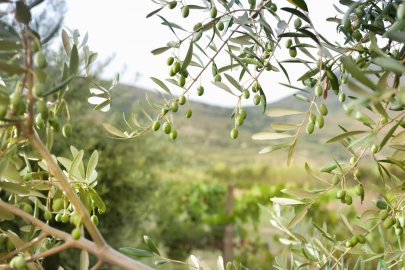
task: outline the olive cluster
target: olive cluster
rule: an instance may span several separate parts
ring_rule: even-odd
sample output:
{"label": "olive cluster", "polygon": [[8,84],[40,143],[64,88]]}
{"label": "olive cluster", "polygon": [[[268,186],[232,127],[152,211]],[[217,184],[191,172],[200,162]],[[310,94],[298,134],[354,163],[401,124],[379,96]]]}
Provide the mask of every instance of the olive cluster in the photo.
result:
{"label": "olive cluster", "polygon": [[395,234],[399,236],[403,234],[403,231],[405,227],[405,218],[403,217],[399,217],[393,216],[395,215],[390,216],[388,210],[384,210],[386,209],[379,211],[379,216],[383,222],[383,226],[385,229],[389,229],[393,227],[395,228]]}

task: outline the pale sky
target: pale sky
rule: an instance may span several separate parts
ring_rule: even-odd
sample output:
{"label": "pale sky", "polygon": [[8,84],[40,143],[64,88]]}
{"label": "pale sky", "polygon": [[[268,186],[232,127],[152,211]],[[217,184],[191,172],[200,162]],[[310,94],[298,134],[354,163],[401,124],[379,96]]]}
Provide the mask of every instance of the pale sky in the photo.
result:
{"label": "pale sky", "polygon": [[[155,16],[146,19],[146,15],[160,6],[149,0],[116,0],[112,2],[105,0],[67,0],[68,12],[65,18],[65,25],[72,29],[79,29],[82,38],[88,30],[89,36],[88,44],[91,50],[98,53],[98,60],[105,59],[115,54],[114,60],[106,70],[104,77],[108,79],[113,78],[116,72],[120,72],[120,82],[134,86],[137,71],[142,75],[135,85],[152,90],[154,88],[161,89],[148,78],[155,77],[163,81],[168,78],[169,68],[166,64],[166,60],[171,54],[170,50],[158,56],[153,56],[150,52],[154,49],[165,46],[167,42],[178,40],[167,26],[161,25],[162,21],[159,17]],[[333,7],[332,2],[344,11],[347,7],[339,5],[337,0],[306,0],[311,18],[317,30],[332,43],[336,40],[342,44],[342,37],[336,34],[336,23],[326,22],[326,18],[333,17],[338,13]],[[202,84],[205,89],[205,94],[199,98],[196,94],[196,85],[192,87],[190,94],[191,99],[215,105],[234,107],[237,101],[236,97],[212,85],[211,66],[202,76]],[[294,93],[292,89],[279,85],[278,82],[288,83],[283,73],[265,72],[259,79],[269,102],[278,100]],[[191,31],[194,24],[205,19],[209,15],[198,10],[191,10],[189,17],[185,19],[180,16],[179,4],[175,9],[171,10],[166,8],[158,13],[170,22],[177,23],[187,30]],[[305,72],[307,68],[301,64],[291,64],[285,63],[284,65],[290,76],[291,84],[302,88],[301,82],[296,82],[297,78]],[[287,21],[290,14],[281,10],[280,7],[293,6],[285,0],[274,0],[279,9],[277,13],[281,19]],[[277,49],[276,57],[279,61],[291,58],[282,40],[282,49]],[[220,58],[216,61],[218,66],[229,64],[229,57],[225,51]],[[277,21],[266,11],[266,20],[276,29]],[[174,94],[180,94],[182,90],[175,85],[165,82]],[[211,31],[205,33],[199,42],[200,45],[207,44],[208,39],[205,35],[211,35]],[[199,72],[200,68],[189,68],[189,73],[195,77]],[[187,0],[187,4],[203,5],[201,0]],[[183,38],[189,33],[179,30],[175,30],[179,38]],[[194,50],[201,58],[204,63],[208,62],[201,52],[196,49]],[[180,57],[183,59],[187,51],[188,45],[186,43]],[[297,58],[308,59],[299,49]],[[309,39],[301,39],[301,43],[314,43]],[[216,37],[215,42],[218,48],[221,45],[221,41]],[[316,57],[317,49],[308,49]],[[252,105],[252,98],[251,98],[243,103]],[[207,48],[207,53],[211,56],[215,53]],[[296,31],[291,23],[290,31]],[[235,72],[234,77],[238,78],[239,72]],[[275,60],[271,60],[271,64],[276,64]],[[223,82],[228,83],[223,75]],[[242,83],[247,79],[246,74]]]}

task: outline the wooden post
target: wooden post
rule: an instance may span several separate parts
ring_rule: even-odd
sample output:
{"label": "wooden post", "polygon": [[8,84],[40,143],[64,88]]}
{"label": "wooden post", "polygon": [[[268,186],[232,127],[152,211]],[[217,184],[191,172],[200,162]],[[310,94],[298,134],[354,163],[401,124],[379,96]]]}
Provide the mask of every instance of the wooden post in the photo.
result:
{"label": "wooden post", "polygon": [[[227,262],[232,261],[233,261],[233,223],[229,223],[225,225],[224,247],[223,254],[224,252],[224,263],[226,267]],[[227,184],[226,201],[226,213],[228,216],[231,215],[233,207],[233,192],[234,186],[230,183],[228,186]]]}

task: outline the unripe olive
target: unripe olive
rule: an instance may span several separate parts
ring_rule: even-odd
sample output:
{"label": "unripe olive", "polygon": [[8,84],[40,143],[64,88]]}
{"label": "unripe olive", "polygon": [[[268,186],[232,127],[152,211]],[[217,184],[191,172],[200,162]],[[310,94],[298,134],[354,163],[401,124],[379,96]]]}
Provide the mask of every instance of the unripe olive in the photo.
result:
{"label": "unripe olive", "polygon": [[255,105],[259,105],[260,103],[260,96],[259,95],[255,95],[253,101],[253,102]]}
{"label": "unripe olive", "polygon": [[70,124],[65,124],[62,129],[62,133],[64,137],[69,138],[72,136],[72,128]]}
{"label": "unripe olive", "polygon": [[[24,114],[26,110],[26,106],[25,102],[21,101],[18,107],[18,110],[15,112],[19,115]],[[17,107],[16,108],[17,110]],[[14,109],[13,110],[14,112]]]}
{"label": "unripe olive", "polygon": [[180,67],[181,67],[179,62],[176,62],[173,67],[173,71],[174,73],[178,73],[180,71]]}
{"label": "unripe olive", "polygon": [[272,65],[269,63],[268,63],[265,68],[266,68],[267,71],[271,71],[272,69]]}
{"label": "unripe olive", "polygon": [[356,194],[360,196],[364,195],[364,189],[362,185],[358,185],[360,186],[357,186],[356,190]]}
{"label": "unripe olive", "polygon": [[292,45],[292,39],[288,39],[285,44],[285,46],[286,48],[290,48]]}
{"label": "unripe olive", "polygon": [[184,76],[180,76],[178,80],[178,83],[180,87],[183,87],[185,84],[185,77]]}
{"label": "unripe olive", "polygon": [[172,112],[177,112],[178,110],[178,103],[177,102],[173,102],[171,105],[171,108]]}
{"label": "unripe olive", "polygon": [[348,76],[343,76],[342,78],[342,82],[343,84],[347,84],[348,80],[349,80]]}
{"label": "unripe olive", "polygon": [[346,191],[345,190],[341,190],[337,192],[336,197],[337,199],[341,199],[346,197]]}
{"label": "unripe olive", "polygon": [[231,138],[236,139],[238,136],[238,131],[235,127],[234,130],[233,128],[230,134]]}
{"label": "unripe olive", "polygon": [[39,100],[36,102],[36,106],[38,111],[41,115],[41,117],[44,121],[45,120],[48,118],[48,109],[45,102],[41,100]]}
{"label": "unripe olive", "polygon": [[28,173],[24,175],[23,180],[25,182],[27,182],[31,180],[32,178],[32,174],[30,173]]}
{"label": "unripe olive", "polygon": [[163,129],[166,134],[169,134],[171,131],[171,126],[167,121],[165,124],[164,122]]}
{"label": "unripe olive", "polygon": [[55,217],[55,221],[57,222],[61,222],[62,220],[62,214],[57,214]]}
{"label": "unripe olive", "polygon": [[255,82],[252,87],[252,91],[256,93],[257,91],[261,89],[260,83],[259,85],[258,82]]}
{"label": "unripe olive", "polygon": [[19,93],[17,92],[13,92],[15,93],[12,93],[10,97],[10,102],[12,106],[13,104],[13,106],[18,108],[22,100],[22,99]]}
{"label": "unripe olive", "polygon": [[311,122],[315,123],[316,121],[316,115],[312,113],[311,114],[309,118],[310,122]]}
{"label": "unripe olive", "polygon": [[342,102],[344,102],[346,100],[346,96],[345,93],[341,93],[339,97],[339,101]]}
{"label": "unripe olive", "polygon": [[354,244],[352,245],[356,245],[358,243],[358,239],[356,235],[352,237],[351,242]]}
{"label": "unripe olive", "polygon": [[91,220],[97,227],[99,223],[98,217],[96,215],[92,215],[91,218]]}
{"label": "unripe olive", "polygon": [[365,12],[363,7],[358,7],[356,11],[357,16],[360,17],[360,18],[365,16]]}
{"label": "unripe olive", "polygon": [[153,124],[152,129],[155,131],[159,130],[160,126],[160,122],[159,121],[155,121]]}
{"label": "unripe olive", "polygon": [[390,229],[394,224],[394,222],[391,216],[389,216],[384,220],[383,225],[383,227],[386,229]]}
{"label": "unripe olive", "polygon": [[167,60],[167,65],[170,66],[173,64],[174,60],[174,58],[173,57],[169,57]]}
{"label": "unripe olive", "polygon": [[44,87],[43,85],[38,83],[39,84],[35,84],[33,88],[33,92],[36,97],[38,97],[42,96],[42,95],[44,91]]}
{"label": "unripe olive", "polygon": [[357,162],[357,158],[354,156],[352,156],[350,160],[350,165],[352,166]]}
{"label": "unripe olive", "polygon": [[224,29],[224,24],[221,20],[217,25],[217,29],[220,31],[223,31]]}
{"label": "unripe olive", "polygon": [[399,218],[397,218],[395,222],[395,225],[393,225],[397,228],[401,228],[401,224]]}
{"label": "unripe olive", "polygon": [[245,120],[247,116],[246,110],[242,109],[241,109],[239,113],[239,115],[243,116],[244,118]]}
{"label": "unripe olive", "polygon": [[296,48],[290,48],[289,53],[292,58],[295,58],[297,56],[297,52]]}
{"label": "unripe olive", "polygon": [[52,207],[53,211],[58,211],[64,208],[64,201],[61,199],[54,199],[53,202]]}
{"label": "unripe olive", "polygon": [[360,180],[361,176],[361,174],[359,170],[357,169],[355,172],[355,178],[358,180]]}
{"label": "unripe olive", "polygon": [[4,118],[6,116],[7,112],[7,108],[6,106],[0,105],[0,118]]}
{"label": "unripe olive", "polygon": [[273,3],[271,4],[271,8],[275,13],[277,10],[277,5]]}
{"label": "unripe olive", "polygon": [[46,59],[42,52],[36,52],[34,55],[34,62],[35,66],[38,66],[36,67],[43,69],[41,68],[45,68],[47,63],[46,64]]}
{"label": "unripe olive", "polygon": [[385,124],[389,121],[388,120],[385,116],[381,115],[380,118],[380,119],[381,124]]}
{"label": "unripe olive", "polygon": [[61,126],[59,122],[57,122],[57,124],[53,126],[52,125],[52,130],[55,132],[59,132],[61,130]]}
{"label": "unripe olive", "polygon": [[328,110],[326,106],[323,104],[322,103],[319,107],[320,114],[324,116],[326,116],[328,114]]}
{"label": "unripe olive", "polygon": [[188,109],[185,114],[186,118],[190,118],[192,116],[192,112],[191,109]]}
{"label": "unripe olive", "polygon": [[400,217],[399,219],[400,225],[403,229],[405,226],[405,218],[404,217]]}
{"label": "unripe olive", "polygon": [[338,175],[334,175],[333,180],[332,178],[332,183],[335,185],[339,184],[340,180],[340,177]]}
{"label": "unripe olive", "polygon": [[379,148],[377,144],[374,144],[371,149],[372,153],[376,154],[378,152]]}
{"label": "unripe olive", "polygon": [[78,240],[81,236],[81,233],[79,229],[75,228],[76,229],[73,229],[71,233],[72,237],[74,240]]}
{"label": "unripe olive", "polygon": [[44,219],[48,221],[52,219],[52,213],[50,211],[46,211],[44,214]]}
{"label": "unripe olive", "polygon": [[[362,34],[359,32],[357,32],[355,36],[356,41],[359,42],[360,42],[360,41],[362,38]],[[361,49],[358,47],[361,45],[357,46],[357,49]]]}
{"label": "unripe olive", "polygon": [[318,96],[322,96],[323,92],[323,90],[321,86],[322,85],[317,85],[315,88],[315,95]]}
{"label": "unripe olive", "polygon": [[8,237],[6,244],[7,250],[9,250],[10,251],[15,249],[15,245],[13,244],[9,238]]}
{"label": "unripe olive", "polygon": [[222,80],[222,78],[220,74],[217,74],[214,79],[215,82],[221,82]]}
{"label": "unripe olive", "polygon": [[316,125],[320,130],[324,125],[324,119],[321,115],[317,117],[316,121]]}
{"label": "unripe olive", "polygon": [[366,241],[365,237],[362,235],[360,234],[356,236],[358,240],[358,241],[360,244],[364,244]]}
{"label": "unripe olive", "polygon": [[297,29],[301,27],[302,23],[301,19],[299,18],[297,18],[294,22],[294,27]]}
{"label": "unripe olive", "polygon": [[188,6],[184,6],[182,9],[182,14],[183,18],[184,18],[188,17],[189,13],[189,7]]}
{"label": "unripe olive", "polygon": [[405,5],[403,4],[399,5],[399,6],[397,10],[397,16],[398,20],[404,20],[405,18]]}
{"label": "unripe olive", "polygon": [[351,205],[352,203],[352,197],[350,195],[346,195],[345,198],[345,202],[347,205]]}
{"label": "unripe olive", "polygon": [[170,111],[166,109],[161,109],[163,115],[165,115]]}
{"label": "unripe olive", "polygon": [[169,75],[170,77],[174,77],[176,73],[174,72],[174,68],[172,67],[169,71]]}
{"label": "unripe olive", "polygon": [[216,18],[217,14],[217,9],[215,6],[211,8],[210,13],[211,18]]}
{"label": "unripe olive", "polygon": [[45,124],[43,118],[42,120],[41,114],[38,114],[35,120],[36,125],[39,130],[40,128],[40,130],[45,128]]}
{"label": "unripe olive", "polygon": [[379,213],[379,217],[384,220],[388,217],[388,211],[386,210],[381,210]]}
{"label": "unripe olive", "polygon": [[[40,45],[41,47],[40,42],[35,42],[37,41],[33,40],[31,42],[31,50],[34,54],[35,53],[39,50]],[[38,46],[39,44],[39,48]]]}
{"label": "unripe olive", "polygon": [[240,126],[242,125],[244,121],[244,117],[241,115],[239,115],[236,119],[236,123],[239,127]]}
{"label": "unripe olive", "polygon": [[199,86],[197,89],[197,94],[198,96],[202,96],[204,93],[204,87],[203,86]]}
{"label": "unripe olive", "polygon": [[353,247],[354,246],[351,240],[350,240],[346,242],[346,247],[349,248]]}
{"label": "unripe olive", "polygon": [[27,213],[31,214],[33,209],[32,208],[30,204],[24,204],[23,210]]}
{"label": "unripe olive", "polygon": [[397,228],[395,229],[395,233],[398,237],[399,236],[403,234],[403,228],[399,227],[401,228]]}
{"label": "unripe olive", "polygon": [[22,270],[26,269],[26,265],[27,266],[25,258],[22,256],[15,256],[10,262],[10,266],[12,266],[12,269]]}
{"label": "unripe olive", "polygon": [[195,25],[193,28],[194,32],[195,31],[200,28],[202,27],[202,23],[199,22],[196,24]]}
{"label": "unripe olive", "polygon": [[353,27],[355,29],[359,29],[361,25],[361,21],[358,19],[357,19],[354,24]]}
{"label": "unripe olive", "polygon": [[184,95],[183,95],[179,97],[179,103],[180,105],[184,105],[186,103],[186,99]]}
{"label": "unripe olive", "polygon": [[248,0],[249,5],[255,5],[256,4],[256,0]]}
{"label": "unripe olive", "polygon": [[172,140],[175,140],[177,137],[177,129],[176,131],[175,129],[171,131],[170,136]]}
{"label": "unripe olive", "polygon": [[168,4],[169,9],[173,9],[177,6],[177,2],[175,1],[173,1]]}
{"label": "unripe olive", "polygon": [[344,28],[349,29],[351,28],[351,23],[350,19],[347,19],[344,25]]}
{"label": "unripe olive", "polygon": [[314,131],[314,124],[313,122],[309,122],[306,127],[306,131],[308,134],[312,134]]}
{"label": "unripe olive", "polygon": [[67,223],[69,221],[69,217],[68,214],[63,214],[62,218],[62,222],[65,223]]}
{"label": "unripe olive", "polygon": [[405,105],[405,91],[404,89],[400,91],[396,97],[396,98],[400,104]]}
{"label": "unripe olive", "polygon": [[249,99],[250,95],[250,94],[249,90],[245,89],[244,91],[243,89],[243,96],[245,99]]}

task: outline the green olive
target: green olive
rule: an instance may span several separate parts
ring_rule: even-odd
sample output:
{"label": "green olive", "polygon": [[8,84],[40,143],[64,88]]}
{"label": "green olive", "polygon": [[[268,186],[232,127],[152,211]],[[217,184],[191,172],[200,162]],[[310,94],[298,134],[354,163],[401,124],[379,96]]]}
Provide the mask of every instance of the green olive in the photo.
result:
{"label": "green olive", "polygon": [[399,236],[403,234],[403,228],[397,228],[395,229],[395,233],[398,237]]}
{"label": "green olive", "polygon": [[335,186],[336,185],[340,182],[340,179],[338,175],[334,175],[333,180],[332,178],[332,182]]}
{"label": "green olive", "polygon": [[358,240],[358,241],[360,244],[364,244],[366,241],[365,237],[362,235],[360,234],[356,236]]}
{"label": "green olive", "polygon": [[36,66],[41,69],[46,67],[47,64],[46,59],[42,52],[36,52],[33,57],[35,66]]}
{"label": "green olive", "polygon": [[37,128],[41,130],[45,128],[45,124],[43,118],[42,120],[41,114],[38,114],[36,118],[35,117],[35,121]]}
{"label": "green olive", "polygon": [[39,100],[36,102],[36,106],[38,111],[41,115],[42,119],[45,120],[48,118],[48,109],[45,102],[43,100]]}
{"label": "green olive", "polygon": [[380,119],[381,124],[385,124],[389,121],[388,120],[385,116],[381,115],[380,118]]}
{"label": "green olive", "polygon": [[186,118],[190,118],[192,116],[192,112],[191,109],[188,109],[185,114]]}
{"label": "green olive", "polygon": [[64,137],[69,138],[72,136],[72,128],[70,124],[65,124],[62,129],[62,133]]}
{"label": "green olive", "polygon": [[76,229],[73,229],[71,233],[72,237],[74,240],[78,240],[81,236],[81,233],[79,229],[75,228]]}
{"label": "green olive", "polygon": [[178,110],[178,103],[177,102],[173,102],[171,105],[171,108],[172,112],[177,112]]}
{"label": "green olive", "polygon": [[63,200],[58,198],[59,199],[55,199],[53,200],[52,209],[54,211],[58,211],[64,208],[64,202]]}
{"label": "green olive", "polygon": [[301,27],[302,23],[301,19],[299,18],[297,18],[294,22],[294,26],[297,30],[298,29]]}
{"label": "green olive", "polygon": [[356,179],[360,181],[361,177],[361,175],[360,170],[357,169],[354,174]]}
{"label": "green olive", "polygon": [[321,115],[317,117],[316,122],[316,126],[320,129],[322,129],[324,125],[324,119]]}
{"label": "green olive", "polygon": [[59,132],[61,130],[61,126],[59,122],[57,122],[57,124],[53,126],[52,125],[52,130],[55,132]]}
{"label": "green olive", "polygon": [[166,134],[169,134],[171,131],[171,127],[170,123],[166,122],[165,124],[164,122],[163,129]]}
{"label": "green olive", "polygon": [[[362,38],[362,34],[359,32],[357,32],[355,36],[356,41],[359,42],[360,42],[360,41]],[[359,49],[358,47],[360,46],[356,47]]]}
{"label": "green olive", "polygon": [[346,247],[349,248],[353,247],[353,244],[351,240],[350,240],[346,242]]}
{"label": "green olive", "polygon": [[353,201],[351,196],[350,195],[346,195],[345,197],[345,201],[347,205],[351,205]]}
{"label": "green olive", "polygon": [[346,191],[345,190],[341,190],[337,192],[336,197],[337,199],[341,199],[346,197]]}
{"label": "green olive", "polygon": [[384,220],[388,217],[388,211],[386,210],[381,210],[379,213],[379,217]]}
{"label": "green olive", "polygon": [[250,94],[249,90],[245,89],[244,91],[243,89],[243,96],[245,99],[249,99],[250,95]]}
{"label": "green olive", "polygon": [[217,29],[220,31],[223,31],[224,29],[224,24],[221,20],[217,25]]}
{"label": "green olive", "polygon": [[390,229],[394,224],[394,222],[391,216],[389,216],[384,220],[383,225],[383,227],[386,229]]}
{"label": "green olive", "polygon": [[2,118],[6,117],[7,113],[7,107],[3,105],[0,105],[0,118]]}
{"label": "green olive", "polygon": [[292,45],[292,39],[288,39],[285,44],[285,46],[286,48],[290,48]]}
{"label": "green olive", "polygon": [[360,17],[360,18],[365,16],[365,11],[363,7],[358,7],[356,11],[357,16]]}
{"label": "green olive", "polygon": [[242,125],[244,121],[244,117],[241,115],[239,115],[236,119],[236,123],[239,127],[240,126]]}
{"label": "green olive", "polygon": [[253,102],[255,105],[259,105],[261,100],[259,95],[255,95],[253,101]]}
{"label": "green olive", "polygon": [[358,19],[357,19],[354,24],[353,27],[355,29],[359,29],[361,25],[361,21]]}
{"label": "green olive", "polygon": [[184,95],[183,95],[179,97],[179,103],[180,105],[184,105],[186,103],[186,99]]}
{"label": "green olive", "polygon": [[176,73],[174,71],[174,67],[173,67],[171,68],[170,68],[169,72],[169,76],[172,77],[174,77]]}
{"label": "green olive", "polygon": [[167,62],[166,62],[168,66],[171,66],[173,64],[174,60],[174,58],[173,57],[169,57],[167,60]]}
{"label": "green olive", "polygon": [[12,269],[22,270],[27,268],[25,267],[27,266],[25,258],[22,256],[17,256],[13,258],[10,263],[10,267],[11,265],[13,266]]}
{"label": "green olive", "polygon": [[170,111],[166,109],[161,109],[163,115],[165,115]]}
{"label": "green olive", "polygon": [[184,76],[180,76],[178,79],[178,84],[181,88],[182,87],[185,85],[185,77]]}
{"label": "green olive", "polygon": [[202,23],[199,22],[196,24],[195,25],[193,28],[194,32],[195,31],[200,28],[202,27]]}
{"label": "green olive", "polygon": [[10,251],[15,249],[15,245],[13,244],[9,238],[8,237],[6,244],[7,249]]}
{"label": "green olive", "polygon": [[233,128],[230,134],[231,138],[236,139],[238,136],[238,131],[235,127],[234,130]]}
{"label": "green olive", "polygon": [[68,214],[63,214],[62,218],[62,222],[65,223],[67,223],[69,221],[69,217]]}
{"label": "green olive", "polygon": [[177,138],[177,130],[173,129],[170,134],[171,139],[174,140]]}
{"label": "green olive", "polygon": [[272,65],[269,63],[268,63],[265,68],[266,68],[267,71],[271,71],[272,69]]}
{"label": "green olive", "polygon": [[175,1],[173,1],[168,4],[169,9],[173,9],[177,6],[177,2]]}
{"label": "green olive", "polygon": [[181,11],[182,12],[182,16],[183,18],[187,18],[189,15],[189,8],[188,6],[184,6]]}
{"label": "green olive", "polygon": [[252,91],[255,93],[261,89],[261,87],[259,83],[257,82],[255,82],[252,87]]}
{"label": "green olive", "polygon": [[364,194],[364,189],[362,185],[358,185],[360,186],[357,186],[356,190],[356,194],[359,196],[363,196]]}
{"label": "green olive", "polygon": [[350,160],[350,165],[352,166],[357,162],[357,158],[354,156],[352,156]]}
{"label": "green olive", "polygon": [[23,210],[27,213],[31,214],[33,209],[32,208],[30,204],[24,204],[24,206]]}
{"label": "green olive", "polygon": [[241,109],[239,113],[240,115],[244,117],[245,120],[247,116],[246,110],[245,109]]}
{"label": "green olive", "polygon": [[379,149],[379,148],[377,144],[374,144],[371,149],[372,153],[374,153],[374,154],[378,153]]}
{"label": "green olive", "polygon": [[290,48],[289,53],[292,58],[295,58],[297,56],[297,52],[296,48]]}
{"label": "green olive", "polygon": [[97,227],[99,223],[98,217],[96,215],[92,215],[91,218],[91,220]]}
{"label": "green olive", "polygon": [[160,126],[160,122],[159,121],[155,121],[153,124],[152,129],[155,131],[159,130]]}
{"label": "green olive", "polygon": [[319,97],[320,96],[322,96],[323,92],[323,90],[321,86],[322,85],[317,85],[315,88],[315,95]]}
{"label": "green olive", "polygon": [[62,220],[62,214],[57,214],[55,217],[55,221],[57,222],[61,222]]}
{"label": "green olive", "polygon": [[31,43],[31,51],[34,53],[38,52],[40,45],[41,47],[40,42],[35,41],[37,40],[32,40]]}
{"label": "green olive", "polygon": [[271,8],[275,13],[277,10],[277,5],[273,3],[271,4]]}
{"label": "green olive", "polygon": [[352,245],[356,245],[358,243],[358,239],[356,234],[355,237],[354,235],[350,241],[354,244]]}
{"label": "green olive", "polygon": [[340,102],[344,102],[346,100],[346,96],[345,93],[341,93],[339,96],[339,100]]}
{"label": "green olive", "polygon": [[33,92],[36,97],[38,97],[42,96],[42,95],[44,91],[44,87],[43,85],[38,83],[39,84],[35,84],[33,88]]}
{"label": "green olive", "polygon": [[310,122],[316,123],[314,122],[316,122],[316,118],[317,118],[315,114],[311,113],[310,117],[309,118]]}
{"label": "green olive", "polygon": [[308,134],[312,134],[314,131],[314,124],[313,122],[309,122],[306,127],[306,131]]}
{"label": "green olive", "polygon": [[326,106],[323,104],[322,103],[319,107],[320,114],[324,116],[326,116],[328,114],[328,110]]}
{"label": "green olive", "polygon": [[351,23],[350,19],[347,19],[344,24],[344,28],[349,29],[351,29]]}
{"label": "green olive", "polygon": [[21,101],[18,107],[18,109],[16,113],[19,115],[21,115],[25,113],[26,109],[26,103],[22,101]]}
{"label": "green olive", "polygon": [[24,175],[23,180],[25,182],[27,182],[31,180],[32,178],[32,174],[30,173],[28,173]]}
{"label": "green olive", "polygon": [[180,63],[176,62],[173,67],[173,71],[175,74],[179,72],[180,70],[180,66],[181,68]]}
{"label": "green olive", "polygon": [[217,9],[215,6],[211,8],[210,13],[211,18],[216,18],[217,14]]}
{"label": "green olive", "polygon": [[222,78],[220,74],[217,74],[214,79],[215,82],[221,82],[222,80]]}
{"label": "green olive", "polygon": [[48,221],[52,219],[52,213],[50,211],[46,211],[44,214],[44,219]]}
{"label": "green olive", "polygon": [[197,94],[198,96],[202,96],[204,93],[204,87],[203,86],[199,86],[197,89]]}
{"label": "green olive", "polygon": [[19,93],[17,92],[15,92],[11,94],[10,99],[11,105],[13,105],[13,106],[18,108],[18,107],[20,104],[22,100],[22,99]]}

